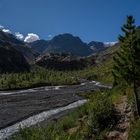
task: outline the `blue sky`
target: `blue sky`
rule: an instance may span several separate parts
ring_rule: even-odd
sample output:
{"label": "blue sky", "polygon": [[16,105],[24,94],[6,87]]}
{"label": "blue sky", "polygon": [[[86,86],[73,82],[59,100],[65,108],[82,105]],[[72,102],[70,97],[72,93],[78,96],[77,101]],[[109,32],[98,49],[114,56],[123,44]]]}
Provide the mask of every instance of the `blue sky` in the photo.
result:
{"label": "blue sky", "polygon": [[124,23],[126,19],[126,15],[133,14],[136,20],[136,25],[140,25],[140,0],[0,0],[0,24],[9,29],[13,32],[19,32],[25,35],[28,33],[35,33],[39,35],[43,39],[48,39],[49,34],[50,35],[54,36],[61,33],[71,33],[74,35],[81,37],[82,40],[88,42],[93,40],[100,41],[116,41],[118,36],[121,32],[119,27]]}

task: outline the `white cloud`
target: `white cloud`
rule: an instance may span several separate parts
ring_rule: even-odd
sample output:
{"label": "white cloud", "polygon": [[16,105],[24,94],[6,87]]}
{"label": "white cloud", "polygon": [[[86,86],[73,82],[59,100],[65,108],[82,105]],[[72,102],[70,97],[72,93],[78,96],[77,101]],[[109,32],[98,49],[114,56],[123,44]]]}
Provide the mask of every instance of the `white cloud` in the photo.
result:
{"label": "white cloud", "polygon": [[29,34],[25,37],[24,41],[29,43],[30,42],[37,41],[35,40],[40,40],[39,36],[37,34],[31,33],[27,33]]}
{"label": "white cloud", "polygon": [[11,33],[9,34],[13,33],[8,29],[2,29],[2,31],[6,33]]}
{"label": "white cloud", "polygon": [[22,34],[18,32],[16,32],[15,35],[17,39],[23,40],[24,38],[23,34]]}

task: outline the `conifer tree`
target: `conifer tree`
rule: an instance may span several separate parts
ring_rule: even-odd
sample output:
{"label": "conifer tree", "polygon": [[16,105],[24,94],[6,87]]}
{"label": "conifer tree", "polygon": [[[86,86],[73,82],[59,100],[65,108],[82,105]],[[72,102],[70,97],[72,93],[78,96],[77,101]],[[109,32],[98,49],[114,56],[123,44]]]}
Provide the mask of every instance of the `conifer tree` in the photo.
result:
{"label": "conifer tree", "polygon": [[119,36],[120,49],[119,50],[114,58],[114,64],[113,73],[112,71],[114,78],[114,84],[118,84],[122,82],[124,82],[133,87],[135,102],[136,112],[139,117],[140,115],[140,110],[138,98],[138,89],[140,86],[140,41],[137,37],[136,32],[135,20],[134,20],[133,16],[128,16],[127,19],[127,23],[122,26],[124,27],[121,28],[124,33],[124,34]]}

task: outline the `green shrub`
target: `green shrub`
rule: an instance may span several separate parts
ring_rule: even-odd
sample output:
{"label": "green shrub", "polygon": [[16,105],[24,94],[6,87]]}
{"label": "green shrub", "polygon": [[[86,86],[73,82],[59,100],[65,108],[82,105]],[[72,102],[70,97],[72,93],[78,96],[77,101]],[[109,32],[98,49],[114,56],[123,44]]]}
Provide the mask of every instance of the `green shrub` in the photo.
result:
{"label": "green shrub", "polygon": [[140,140],[140,119],[136,121],[131,123],[131,126],[129,132],[129,140]]}
{"label": "green shrub", "polygon": [[23,88],[28,88],[41,86],[50,85],[63,85],[65,84],[70,85],[77,84],[79,83],[75,76],[72,77],[70,72],[63,71],[65,72],[50,70],[49,70],[42,68],[38,67],[38,68],[33,69],[29,72],[23,73],[14,73],[8,74],[8,73],[0,75],[0,90],[16,89]]}
{"label": "green shrub", "polygon": [[89,117],[91,118],[89,119],[93,128],[93,131],[97,131],[98,130],[99,132],[103,130],[108,127],[110,127],[110,125],[114,124],[116,119],[114,115],[114,109],[113,104],[111,99],[108,94],[103,92],[102,94],[98,94],[91,105],[89,106],[91,106]]}

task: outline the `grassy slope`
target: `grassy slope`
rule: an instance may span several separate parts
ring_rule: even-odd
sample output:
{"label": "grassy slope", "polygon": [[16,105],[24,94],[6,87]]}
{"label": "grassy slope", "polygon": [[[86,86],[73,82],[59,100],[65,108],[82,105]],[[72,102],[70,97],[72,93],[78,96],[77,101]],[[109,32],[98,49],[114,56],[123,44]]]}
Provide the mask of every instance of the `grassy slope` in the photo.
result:
{"label": "grassy slope", "polygon": [[95,80],[105,83],[111,83],[113,82],[112,71],[113,64],[113,60],[112,58],[115,53],[118,49],[119,48],[117,44],[116,46],[113,46],[109,48],[103,52],[98,55],[96,61],[97,65],[96,63],[96,66],[87,68],[87,69],[79,71],[78,73],[77,71],[77,76],[83,78],[90,80]]}

